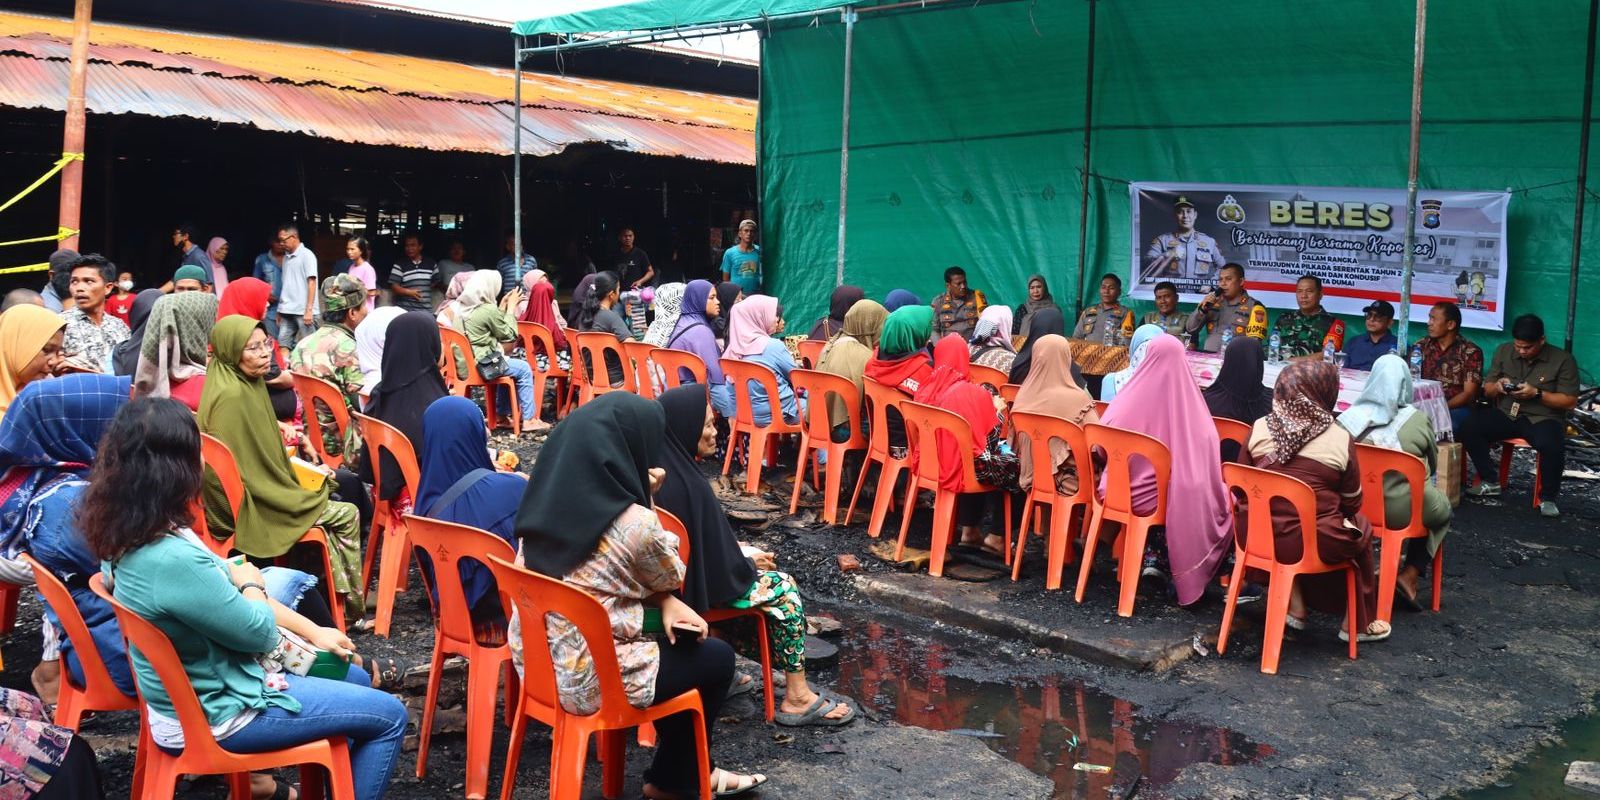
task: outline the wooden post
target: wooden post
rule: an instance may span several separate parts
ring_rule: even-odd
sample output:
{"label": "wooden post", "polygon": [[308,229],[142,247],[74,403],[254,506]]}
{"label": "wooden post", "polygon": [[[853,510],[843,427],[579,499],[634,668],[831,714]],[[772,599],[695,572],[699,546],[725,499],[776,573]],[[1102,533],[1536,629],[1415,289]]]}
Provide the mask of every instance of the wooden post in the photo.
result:
{"label": "wooden post", "polygon": [[[84,153],[86,122],[86,83],[92,0],[75,0],[74,32],[70,55],[70,74],[62,153]],[[58,224],[62,229],[78,231],[81,223],[83,160],[72,160],[67,163],[60,174],[61,182]],[[75,233],[60,242],[60,248],[77,249],[79,236]]]}

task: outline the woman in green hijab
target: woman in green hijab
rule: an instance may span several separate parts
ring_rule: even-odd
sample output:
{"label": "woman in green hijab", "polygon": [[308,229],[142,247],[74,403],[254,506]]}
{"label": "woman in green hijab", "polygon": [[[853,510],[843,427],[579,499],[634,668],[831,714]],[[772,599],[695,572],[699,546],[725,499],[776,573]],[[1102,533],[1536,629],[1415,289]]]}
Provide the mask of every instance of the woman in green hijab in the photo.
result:
{"label": "woman in green hijab", "polygon": [[225,443],[232,451],[245,490],[236,521],[214,474],[207,470],[205,488],[206,519],[212,534],[221,537],[236,533],[235,547],[251,557],[274,558],[290,550],[312,526],[321,528],[326,535],[336,585],[330,589],[343,597],[346,619],[354,623],[365,615],[365,597],[360,585],[361,560],[358,511],[354,505],[329,500],[330,481],[314,492],[300,486],[282,441],[263,378],[271,362],[273,343],[257,320],[233,314],[217,321],[210,335],[213,359],[208,371],[197,417],[200,429]]}

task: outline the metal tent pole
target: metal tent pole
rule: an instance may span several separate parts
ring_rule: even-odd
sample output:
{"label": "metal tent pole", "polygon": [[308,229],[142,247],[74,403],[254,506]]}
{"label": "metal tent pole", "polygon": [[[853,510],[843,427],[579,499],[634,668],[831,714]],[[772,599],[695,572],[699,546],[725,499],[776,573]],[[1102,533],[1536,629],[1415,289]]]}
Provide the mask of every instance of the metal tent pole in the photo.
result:
{"label": "metal tent pole", "polygon": [[1583,105],[1580,134],[1577,188],[1574,216],[1573,243],[1569,282],[1569,293],[1564,347],[1571,353],[1574,344],[1575,320],[1577,309],[1579,271],[1581,259],[1587,186],[1588,153],[1592,113],[1597,21],[1600,17],[1600,0],[1591,0],[1589,17]]}
{"label": "metal tent pole", "polygon": [[845,27],[843,94],[840,169],[840,189],[836,270],[836,286],[843,285],[845,280],[845,265],[850,117],[851,109],[851,81],[854,28],[858,17],[854,7],[846,7],[842,14]]}
{"label": "metal tent pole", "polygon": [[1403,279],[1399,313],[1400,323],[1398,342],[1401,353],[1409,350],[1410,303],[1415,257],[1417,191],[1422,110],[1427,0],[1417,0],[1414,40],[1414,62],[1408,168],[1407,205],[1403,260]]}
{"label": "metal tent pole", "polygon": [[[93,0],[76,0],[74,15],[74,31],[70,54],[70,77],[63,138],[63,154],[84,152],[86,129],[86,89],[88,54]],[[61,173],[58,224],[62,229],[74,232],[61,241],[59,247],[67,249],[77,249],[81,220],[83,160],[79,158],[67,162]]]}
{"label": "metal tent pole", "polygon": [[513,184],[513,229],[514,249],[512,257],[520,274],[523,253],[521,191],[522,178],[521,165],[522,147],[521,94],[522,90],[523,36],[517,34],[514,38],[514,85]]}
{"label": "metal tent pole", "polygon": [[1084,304],[1083,289],[1085,284],[1087,267],[1087,227],[1091,162],[1095,53],[1096,0],[1088,0],[1087,60],[1085,90],[1085,118],[1083,138],[1083,157],[1081,171],[1080,224],[1078,252],[1078,272],[1075,294],[1076,302],[1073,310],[1074,318],[1082,312]]}

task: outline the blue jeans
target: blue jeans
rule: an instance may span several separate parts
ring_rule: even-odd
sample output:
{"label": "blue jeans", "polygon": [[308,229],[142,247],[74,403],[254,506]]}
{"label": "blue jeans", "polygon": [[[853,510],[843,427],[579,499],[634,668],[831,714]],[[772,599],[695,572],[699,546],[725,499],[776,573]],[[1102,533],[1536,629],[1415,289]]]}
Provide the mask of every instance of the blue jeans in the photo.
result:
{"label": "blue jeans", "polygon": [[309,327],[304,323],[302,315],[291,315],[285,314],[278,317],[278,341],[280,346],[291,351],[300,340],[314,332],[317,326],[315,319]]}
{"label": "blue jeans", "polygon": [[1461,432],[1472,412],[1473,406],[1470,405],[1462,407],[1449,409],[1450,416],[1452,421],[1452,439],[1457,442],[1461,441]]}
{"label": "blue jeans", "polygon": [[301,711],[294,713],[275,707],[266,708],[250,723],[221,742],[224,749],[237,753],[256,753],[292,746],[331,736],[348,736],[354,787],[358,800],[377,800],[383,796],[396,765],[407,723],[407,711],[400,701],[387,693],[370,688],[370,677],[362,669],[352,666],[344,682],[287,674],[288,694],[301,703]]}
{"label": "blue jeans", "polygon": [[[523,421],[528,421],[539,416],[540,404],[534,397],[532,369],[526,360],[507,357],[508,375],[514,379],[517,389],[518,402]],[[509,417],[510,402],[508,390],[502,385],[497,388],[497,413],[504,413]]]}

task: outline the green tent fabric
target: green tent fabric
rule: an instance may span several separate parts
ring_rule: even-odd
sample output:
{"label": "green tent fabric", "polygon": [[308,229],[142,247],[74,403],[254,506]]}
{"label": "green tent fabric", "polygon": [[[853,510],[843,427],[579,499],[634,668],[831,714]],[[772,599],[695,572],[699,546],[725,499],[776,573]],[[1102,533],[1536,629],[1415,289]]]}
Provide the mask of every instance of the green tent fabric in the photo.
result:
{"label": "green tent fabric", "polygon": [[559,13],[517,22],[513,25],[513,33],[524,35],[565,33],[569,34],[662,29],[747,20],[843,7],[845,3],[826,0],[572,0],[550,4],[566,9]]}
{"label": "green tent fabric", "polygon": [[[929,297],[941,290],[942,269],[960,264],[991,302],[1020,303],[1029,273],[1042,272],[1064,307],[1086,292],[1077,285],[1087,3],[1005,3],[861,15],[855,34],[845,282],[863,287],[874,299],[899,286]],[[1412,69],[1413,5],[1382,0],[1289,4],[1203,4],[1182,0],[1102,0],[1098,4],[1094,129],[1087,238],[1089,294],[1105,271],[1126,275],[1132,256],[1128,180],[1396,187],[1405,186]],[[1588,2],[1551,0],[1537,14],[1489,0],[1430,5],[1420,185],[1426,189],[1511,189],[1507,323],[1521,313],[1538,313],[1557,345],[1564,335],[1583,88]],[[769,292],[782,296],[790,319],[813,320],[825,311],[836,257],[844,27],[835,19],[820,24],[775,26],[764,47],[760,140],[764,262]],[[1586,311],[1600,300],[1600,222],[1591,201],[1585,232],[1575,350],[1584,364],[1600,360],[1600,316]],[[1491,351],[1506,335],[1469,329],[1468,335]]]}

